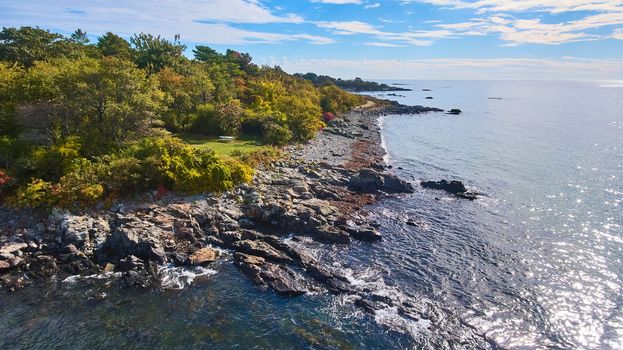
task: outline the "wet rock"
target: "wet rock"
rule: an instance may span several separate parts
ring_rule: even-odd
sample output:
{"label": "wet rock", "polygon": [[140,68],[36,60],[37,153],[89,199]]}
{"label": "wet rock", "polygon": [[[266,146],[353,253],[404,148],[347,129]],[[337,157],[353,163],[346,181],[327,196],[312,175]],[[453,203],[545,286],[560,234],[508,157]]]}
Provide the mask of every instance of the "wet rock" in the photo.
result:
{"label": "wet rock", "polygon": [[348,188],[356,192],[369,193],[374,193],[380,190],[383,186],[383,177],[377,172],[373,170],[369,169],[363,169],[355,176],[351,177]]}
{"label": "wet rock", "polygon": [[252,255],[238,253],[234,253],[234,259],[238,267],[258,285],[263,286],[267,286],[273,289],[278,294],[286,296],[296,296],[306,294],[307,290],[300,276],[299,276],[290,269],[284,266],[274,264],[267,262],[264,258]]}
{"label": "wet rock", "polygon": [[349,232],[352,238],[363,241],[370,242],[380,240],[383,238],[380,232],[374,228],[370,226],[364,227],[349,227],[345,229]]}
{"label": "wet rock", "polygon": [[409,183],[401,179],[394,175],[388,174],[383,174],[371,169],[363,169],[355,176],[351,177],[348,188],[356,192],[367,193],[375,193],[379,191],[382,191],[390,193],[410,193],[414,192],[413,186]]}
{"label": "wet rock", "polygon": [[219,255],[219,252],[211,248],[207,247],[196,251],[188,257],[188,262],[190,265],[199,266],[206,265],[216,261]]}
{"label": "wet rock", "polygon": [[188,257],[186,254],[179,252],[167,252],[167,259],[177,266],[187,265],[188,261]]}
{"label": "wet rock", "polygon": [[448,114],[457,115],[461,114],[463,112],[459,109],[452,109],[448,112],[447,112]]}
{"label": "wet rock", "polygon": [[50,277],[56,274],[58,270],[58,267],[54,258],[54,257],[47,255],[39,255],[29,262],[28,271],[30,276],[36,278],[45,278]]}
{"label": "wet rock", "polygon": [[386,192],[391,193],[413,193],[414,189],[412,185],[406,181],[403,180],[394,175],[389,174],[385,174],[383,177],[383,188]]}
{"label": "wet rock", "polygon": [[453,180],[453,181],[442,180],[440,181],[422,181],[421,186],[425,188],[443,190],[452,194],[457,197],[466,199],[473,200],[477,199],[479,194],[475,192],[469,192],[462,182]]}
{"label": "wet rock", "polygon": [[236,250],[247,254],[259,256],[264,258],[268,260],[279,262],[290,262],[292,259],[286,255],[265,242],[252,240],[246,240],[238,241],[232,244],[232,248]]}
{"label": "wet rock", "polygon": [[317,229],[312,233],[312,237],[316,240],[327,243],[338,243],[345,244],[350,243],[350,238],[349,234],[343,231],[327,225],[326,225]]}
{"label": "wet rock", "polygon": [[124,258],[120,260],[118,264],[116,266],[116,270],[124,272],[135,270],[141,270],[145,268],[145,265],[143,261],[137,257],[132,255],[129,256]]}
{"label": "wet rock", "polygon": [[445,190],[446,191],[453,194],[466,192],[467,190],[463,183],[459,181],[448,181],[444,179],[440,181],[422,181],[421,186],[425,188]]}

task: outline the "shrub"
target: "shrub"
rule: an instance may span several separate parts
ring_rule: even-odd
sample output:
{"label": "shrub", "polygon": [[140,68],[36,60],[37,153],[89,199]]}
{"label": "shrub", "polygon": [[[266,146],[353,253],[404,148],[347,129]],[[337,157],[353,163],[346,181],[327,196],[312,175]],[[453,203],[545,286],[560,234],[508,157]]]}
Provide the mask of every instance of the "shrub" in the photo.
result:
{"label": "shrub", "polygon": [[280,125],[274,122],[268,122],[263,125],[263,135],[266,142],[270,144],[279,146],[287,144],[293,137],[293,133],[286,127]]}
{"label": "shrub", "polygon": [[18,207],[28,207],[32,208],[43,207],[48,207],[55,204],[58,197],[55,195],[59,187],[40,179],[34,179],[26,185],[19,187],[14,197],[10,202],[11,205]]}
{"label": "shrub", "polygon": [[281,152],[277,148],[271,147],[263,147],[259,149],[251,152],[247,152],[237,151],[232,152],[232,156],[238,159],[252,168],[254,168],[260,165],[267,165],[271,163],[276,160],[280,156]]}
{"label": "shrub", "polygon": [[244,109],[240,108],[240,101],[234,100],[230,102],[216,105],[208,104],[198,105],[192,128],[195,132],[211,135],[237,135],[240,129],[244,113]]}
{"label": "shrub", "polygon": [[323,119],[325,123],[329,123],[336,119],[336,116],[331,112],[324,112],[323,115]]}
{"label": "shrub", "polygon": [[5,186],[9,185],[13,180],[6,172],[4,169],[0,169],[0,189]]}

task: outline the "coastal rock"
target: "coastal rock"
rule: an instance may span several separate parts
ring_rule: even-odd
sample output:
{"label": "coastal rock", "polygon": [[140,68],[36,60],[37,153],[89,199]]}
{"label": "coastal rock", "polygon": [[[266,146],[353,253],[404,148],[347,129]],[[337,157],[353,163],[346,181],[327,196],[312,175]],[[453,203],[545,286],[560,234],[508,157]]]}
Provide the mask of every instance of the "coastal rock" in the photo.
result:
{"label": "coastal rock", "polygon": [[313,232],[312,235],[313,238],[318,241],[328,243],[336,243],[345,244],[350,243],[351,240],[349,234],[341,230],[335,228],[331,226],[326,225],[321,227],[320,227]]}
{"label": "coastal rock", "polygon": [[290,262],[292,259],[286,255],[265,242],[252,240],[241,240],[243,241],[238,241],[232,244],[232,248],[240,252],[248,254],[253,255],[259,256],[268,260],[279,262]]}
{"label": "coastal rock", "polygon": [[6,272],[12,268],[11,264],[7,261],[0,261],[0,273]]}
{"label": "coastal rock", "polygon": [[162,234],[160,230],[152,224],[146,221],[143,221],[133,215],[126,217],[120,217],[118,227],[116,227],[105,243],[104,248],[110,255],[124,256],[127,255],[134,255],[142,259],[155,261],[159,263],[166,261],[166,255],[161,245],[159,238]]}
{"label": "coastal rock", "polygon": [[28,273],[31,277],[36,278],[47,278],[52,276],[56,274],[58,270],[58,266],[54,257],[47,255],[39,255],[29,262],[28,267]]}
{"label": "coastal rock", "polygon": [[363,169],[358,172],[358,174],[352,177],[349,182],[349,189],[350,189],[356,192],[365,193],[375,193],[379,191],[382,191],[390,193],[413,193],[414,189],[411,184],[391,174],[383,174],[371,169]]}
{"label": "coastal rock", "polygon": [[369,226],[364,227],[347,227],[346,230],[352,238],[362,241],[370,242],[380,240],[383,238],[380,232],[374,228]]}
{"label": "coastal rock", "polygon": [[383,188],[386,192],[393,193],[413,193],[414,189],[412,185],[408,182],[401,179],[394,175],[389,174],[385,174],[383,177]]}
{"label": "coastal rock", "polygon": [[422,181],[421,186],[425,188],[443,190],[452,194],[460,198],[471,200],[477,199],[479,194],[475,192],[469,192],[462,182],[454,180],[452,181],[442,180],[440,181]]}
{"label": "coastal rock", "polygon": [[380,173],[371,169],[363,169],[358,172],[358,174],[352,177],[349,182],[349,189],[350,189],[356,192],[369,193],[374,193],[380,190],[383,186],[383,178]]}
{"label": "coastal rock", "polygon": [[219,252],[211,248],[203,248],[196,251],[188,257],[188,264],[197,266],[206,265],[215,261],[219,257]]}
{"label": "coastal rock", "polygon": [[448,111],[448,114],[457,115],[461,114],[463,112],[459,109],[450,109],[452,110]]}
{"label": "coastal rock", "polygon": [[22,250],[28,247],[28,243],[10,243],[0,247],[0,253],[14,254],[21,250]]}
{"label": "coastal rock", "polygon": [[110,233],[110,227],[108,223],[105,219],[97,217],[80,216],[68,214],[62,215],[59,227],[61,236],[62,242],[66,244],[73,244],[77,247],[83,250],[86,254],[91,255],[97,250],[101,249],[107,237]]}
{"label": "coastal rock", "polygon": [[274,264],[268,262],[262,257],[240,253],[234,253],[234,259],[238,267],[258,285],[263,286],[268,286],[273,289],[276,293],[286,296],[298,296],[306,293],[307,289],[301,277],[287,267]]}
{"label": "coastal rock", "polygon": [[439,181],[422,181],[421,186],[425,188],[445,190],[446,191],[453,194],[459,193],[463,193],[467,191],[467,189],[463,183],[459,181],[454,180],[448,181],[444,179]]}

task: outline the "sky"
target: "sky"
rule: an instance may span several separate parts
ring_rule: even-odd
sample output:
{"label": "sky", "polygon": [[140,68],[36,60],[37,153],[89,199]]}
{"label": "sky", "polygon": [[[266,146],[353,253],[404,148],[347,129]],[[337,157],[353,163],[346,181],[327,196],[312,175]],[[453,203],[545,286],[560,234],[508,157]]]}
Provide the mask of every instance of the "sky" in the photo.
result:
{"label": "sky", "polygon": [[5,27],[36,26],[66,35],[79,28],[88,32],[92,41],[109,30],[127,38],[136,33],[145,32],[171,39],[178,33],[188,46],[187,55],[192,56],[192,48],[197,44],[208,45],[220,51],[230,48],[250,53],[258,64],[278,65],[288,72],[312,72],[346,78],[361,77],[365,79],[548,79],[581,80],[623,80],[623,0],[289,0],[162,0],[158,1],[112,0],[77,1],[67,0],[42,1],[22,0],[0,0],[0,25]]}

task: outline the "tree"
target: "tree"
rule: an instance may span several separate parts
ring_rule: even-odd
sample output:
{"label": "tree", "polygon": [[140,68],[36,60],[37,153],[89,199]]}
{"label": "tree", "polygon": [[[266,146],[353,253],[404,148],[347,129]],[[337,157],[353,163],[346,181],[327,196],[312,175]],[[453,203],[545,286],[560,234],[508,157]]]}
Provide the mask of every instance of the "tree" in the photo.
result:
{"label": "tree", "polygon": [[64,40],[64,36],[36,27],[4,28],[0,33],[0,60],[14,62],[18,63],[26,67],[32,66],[35,61],[44,60],[52,58],[61,57],[65,55],[60,44]]}
{"label": "tree", "polygon": [[88,34],[80,29],[78,29],[72,33],[70,37],[70,41],[81,45],[85,45],[89,43],[90,40],[88,39],[87,35]]}
{"label": "tree", "polygon": [[193,51],[196,60],[203,62],[218,63],[224,61],[224,56],[208,46],[204,46],[198,45]]}
{"label": "tree", "polygon": [[107,32],[106,34],[98,38],[97,47],[100,51],[103,56],[113,56],[122,59],[127,60],[131,60],[133,56],[132,49],[129,42],[119,36],[114,34],[111,32]]}
{"label": "tree", "polygon": [[163,115],[163,119],[167,128],[172,131],[177,132],[186,130],[191,126],[197,105],[204,104],[211,100],[214,88],[207,74],[201,65],[196,62],[187,61],[186,63],[176,67],[177,71],[168,67],[163,68],[158,74],[161,89],[169,96],[168,110]]}
{"label": "tree", "polygon": [[171,42],[158,36],[154,37],[153,35],[141,33],[142,34],[134,35],[130,40],[136,52],[135,61],[139,67],[148,70],[151,74],[159,71],[166,66],[169,66],[181,58],[182,54],[186,47],[177,40]]}
{"label": "tree", "polygon": [[227,60],[238,65],[243,71],[250,73],[257,71],[257,65],[251,64],[252,60],[251,54],[247,53],[241,53],[235,50],[227,49],[225,56]]}
{"label": "tree", "polygon": [[120,146],[126,141],[149,135],[165,105],[165,95],[158,87],[158,82],[155,77],[149,77],[131,62],[112,57],[97,59],[84,57],[79,59],[58,59],[47,62],[39,62],[28,70],[22,79],[18,83],[20,112],[20,125],[52,135],[52,142],[70,136],[82,137],[85,154],[92,155],[105,153]]}

